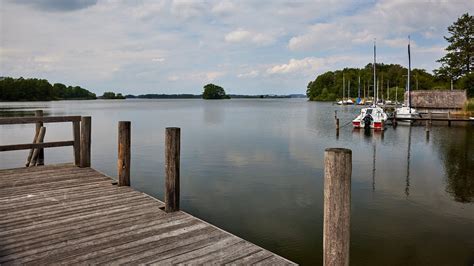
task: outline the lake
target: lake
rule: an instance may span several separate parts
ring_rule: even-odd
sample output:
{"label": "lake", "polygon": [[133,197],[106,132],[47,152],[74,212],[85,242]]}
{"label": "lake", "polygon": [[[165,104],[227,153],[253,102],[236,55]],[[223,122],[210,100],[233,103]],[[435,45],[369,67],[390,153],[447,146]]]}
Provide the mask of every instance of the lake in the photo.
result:
{"label": "lake", "polygon": [[[374,133],[367,135],[362,131],[354,131],[350,124],[345,126],[358,112],[358,107],[351,106],[341,107],[329,103],[309,102],[304,99],[237,99],[217,101],[193,100],[109,100],[0,103],[0,116],[33,114],[35,109],[43,109],[46,115],[80,115],[92,117],[92,167],[112,177],[116,176],[118,121],[129,120],[132,124],[132,164],[131,177],[132,187],[161,199],[164,191],[164,135],[166,127],[181,127],[181,207],[185,211],[300,264],[322,264],[323,196],[323,161],[325,147],[341,147],[352,149],[353,157],[351,216],[351,265],[473,265],[474,259],[474,127],[467,125],[433,125],[429,140],[425,136],[424,126],[408,126],[388,127],[384,134]],[[1,125],[0,144],[26,143],[33,141],[34,125]],[[71,123],[47,124],[46,141],[71,140],[73,135]],[[72,147],[45,149],[45,164],[73,162]],[[0,168],[21,167],[26,159],[27,151],[0,152]],[[336,137],[334,117],[335,109],[341,121],[340,134]]]}

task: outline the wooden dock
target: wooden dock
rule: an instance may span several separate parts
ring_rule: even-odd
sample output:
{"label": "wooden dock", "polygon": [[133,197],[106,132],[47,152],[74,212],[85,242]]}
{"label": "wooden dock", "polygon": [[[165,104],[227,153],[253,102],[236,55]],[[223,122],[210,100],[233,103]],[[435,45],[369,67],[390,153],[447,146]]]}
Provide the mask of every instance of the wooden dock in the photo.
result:
{"label": "wooden dock", "polygon": [[117,186],[114,180],[88,167],[80,168],[72,164],[62,164],[24,168],[0,170],[0,265],[19,264],[41,265],[58,264],[151,264],[167,265],[172,264],[248,264],[271,265],[289,265],[294,263],[190,215],[182,211],[168,212],[163,211],[164,203],[152,197],[126,186]]}

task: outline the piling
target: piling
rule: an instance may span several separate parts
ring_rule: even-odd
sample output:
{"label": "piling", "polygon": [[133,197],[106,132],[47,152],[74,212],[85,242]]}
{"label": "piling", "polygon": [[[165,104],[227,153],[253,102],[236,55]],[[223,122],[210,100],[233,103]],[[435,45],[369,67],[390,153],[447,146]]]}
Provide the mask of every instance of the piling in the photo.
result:
{"label": "piling", "polygon": [[80,142],[80,167],[90,167],[91,165],[91,117],[89,116],[87,117],[82,117],[81,120],[81,126],[80,133],[81,131]]}
{"label": "piling", "polygon": [[429,111],[429,121],[430,127],[432,124],[432,113],[433,112]]}
{"label": "piling", "polygon": [[349,265],[350,231],[350,211],[351,189],[352,155],[352,151],[348,149],[338,148],[329,148],[325,150],[324,167],[324,208],[323,243],[323,264],[326,266],[345,265]]}
{"label": "piling", "polygon": [[118,186],[130,186],[130,173],[131,151],[131,121],[119,121],[118,130],[118,160],[117,164],[118,170]]}
{"label": "piling", "polygon": [[[41,150],[42,149],[38,148],[34,150],[29,166],[33,166],[38,165],[38,161]],[[43,142],[46,131],[46,129],[45,127],[41,127],[39,130],[38,136],[35,143],[41,143]]]}
{"label": "piling", "polygon": [[166,170],[165,187],[165,212],[172,212],[179,211],[180,183],[180,128],[172,127],[166,128],[165,137],[165,166]]}
{"label": "piling", "polygon": [[73,126],[73,141],[74,161],[76,166],[80,166],[80,125],[80,121],[74,121],[72,122]]}
{"label": "piling", "polygon": [[[38,149],[38,155],[36,163],[36,165],[44,165],[44,150],[45,149],[42,148]],[[36,131],[35,136],[37,133],[38,135],[41,128],[44,125],[43,122],[37,122],[36,125]],[[43,117],[43,110],[36,110],[35,112],[35,116],[38,117]]]}
{"label": "piling", "polygon": [[448,111],[448,127],[452,126],[451,125],[451,120],[450,111]]}
{"label": "piling", "polygon": [[392,123],[393,127],[396,127],[397,125],[396,112],[394,112],[393,115]]}
{"label": "piling", "polygon": [[339,123],[339,118],[336,118],[336,129],[338,132],[340,128]]}

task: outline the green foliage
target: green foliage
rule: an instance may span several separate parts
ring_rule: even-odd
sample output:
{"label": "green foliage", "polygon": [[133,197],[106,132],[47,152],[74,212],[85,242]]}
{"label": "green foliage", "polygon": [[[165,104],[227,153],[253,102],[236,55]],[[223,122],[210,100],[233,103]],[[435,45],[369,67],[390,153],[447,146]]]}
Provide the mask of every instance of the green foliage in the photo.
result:
{"label": "green foliage", "polygon": [[464,76],[456,83],[457,87],[456,88],[462,89],[466,89],[467,91],[468,97],[474,97],[474,72],[470,72],[472,73],[467,74]]}
{"label": "green foliage", "polygon": [[51,85],[46,79],[26,79],[20,78],[16,79],[9,77],[0,79],[0,101],[44,101],[68,99],[96,99],[96,95],[87,90],[77,86],[74,87],[70,86],[66,87],[64,84],[58,83]]}
{"label": "green foliage", "polygon": [[208,84],[204,86],[204,90],[203,95],[202,94],[203,99],[229,99],[231,98],[227,95],[226,95],[225,91],[222,87],[212,84]]}
{"label": "green foliage", "polygon": [[[360,97],[363,98],[365,89],[365,96],[369,97],[373,96],[373,71],[372,64],[368,63],[364,68],[346,68],[342,70],[330,71],[317,76],[315,80],[310,82],[307,87],[307,95],[311,100],[318,101],[333,101],[343,97],[343,74],[345,83],[344,87],[345,89],[344,93],[346,98],[348,97],[348,88],[350,83],[350,93],[349,97],[354,98],[358,97],[358,79],[360,75]],[[398,86],[398,99],[402,101],[407,79],[407,69],[397,64],[377,64],[377,79],[380,87],[379,92],[379,96],[385,99],[390,95],[390,100],[395,100],[395,91]],[[445,83],[437,81],[434,76],[422,69],[414,69],[411,73],[411,80],[410,84],[412,89],[427,90],[431,89],[435,86],[441,86],[447,88]]]}
{"label": "green foliage", "polygon": [[104,99],[125,99],[125,97],[120,93],[115,94],[114,92],[104,92],[104,94],[99,98]]}
{"label": "green foliage", "polygon": [[438,60],[442,65],[439,69],[435,70],[435,75],[439,78],[447,81],[451,79],[451,78],[455,80],[467,74],[471,73],[474,66],[474,17],[469,15],[469,13],[465,13],[455,22],[452,25],[448,27],[449,37],[443,37],[450,43],[446,49],[447,53],[445,56]]}

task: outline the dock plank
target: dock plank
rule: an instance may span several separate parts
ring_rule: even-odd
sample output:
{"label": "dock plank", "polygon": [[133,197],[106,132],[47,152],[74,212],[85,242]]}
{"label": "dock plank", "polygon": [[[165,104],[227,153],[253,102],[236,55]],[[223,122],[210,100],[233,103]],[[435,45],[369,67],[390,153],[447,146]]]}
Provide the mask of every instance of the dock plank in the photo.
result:
{"label": "dock plank", "polygon": [[128,264],[240,264],[254,263],[266,265],[286,265],[294,263],[188,214],[182,211],[167,213],[163,211],[163,202],[128,187],[118,187],[112,184],[113,179],[98,172],[91,168],[79,168],[71,164],[62,164],[35,167],[0,170],[0,259],[0,264],[22,264],[33,265],[56,264],[103,264],[107,265]]}

